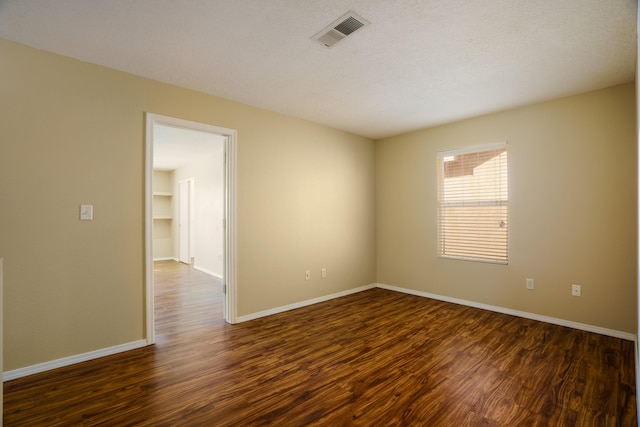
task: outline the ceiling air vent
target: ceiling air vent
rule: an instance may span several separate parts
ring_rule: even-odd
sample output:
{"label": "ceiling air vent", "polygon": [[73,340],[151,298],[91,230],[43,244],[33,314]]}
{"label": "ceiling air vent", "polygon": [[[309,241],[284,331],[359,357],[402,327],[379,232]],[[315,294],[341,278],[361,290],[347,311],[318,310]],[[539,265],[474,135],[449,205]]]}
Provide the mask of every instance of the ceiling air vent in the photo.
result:
{"label": "ceiling air vent", "polygon": [[331,47],[341,40],[352,34],[369,23],[361,17],[351,11],[350,11],[338,19],[314,36],[312,38],[327,47]]}

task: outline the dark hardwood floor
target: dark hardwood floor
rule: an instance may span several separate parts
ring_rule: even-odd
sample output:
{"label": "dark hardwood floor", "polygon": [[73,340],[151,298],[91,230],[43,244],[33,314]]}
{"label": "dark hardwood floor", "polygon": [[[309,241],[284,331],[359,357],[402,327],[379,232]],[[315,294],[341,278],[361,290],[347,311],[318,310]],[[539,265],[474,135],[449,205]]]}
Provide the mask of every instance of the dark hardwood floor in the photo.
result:
{"label": "dark hardwood floor", "polygon": [[559,426],[636,426],[636,410],[633,342],[458,305],[377,289],[237,325],[223,322],[221,284],[205,274],[171,261],[156,265],[157,344],[4,383],[4,426],[148,425],[157,426]]}

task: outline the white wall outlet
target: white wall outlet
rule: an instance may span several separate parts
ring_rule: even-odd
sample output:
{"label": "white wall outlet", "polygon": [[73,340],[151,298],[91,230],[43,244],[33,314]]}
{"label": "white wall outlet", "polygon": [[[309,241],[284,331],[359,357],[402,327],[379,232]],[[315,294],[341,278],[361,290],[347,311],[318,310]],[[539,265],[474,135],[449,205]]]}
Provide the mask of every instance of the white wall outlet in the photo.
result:
{"label": "white wall outlet", "polygon": [[305,280],[310,280],[311,278],[311,272],[307,270],[306,272],[305,270]]}
{"label": "white wall outlet", "polygon": [[576,284],[572,284],[571,290],[572,296],[581,296],[581,285]]}
{"label": "white wall outlet", "polygon": [[527,289],[532,290],[534,289],[534,279],[532,278],[527,278],[526,280],[526,284],[525,284]]}
{"label": "white wall outlet", "polygon": [[322,268],[321,271],[321,276],[322,278],[326,278],[327,276],[327,270],[326,268]]}

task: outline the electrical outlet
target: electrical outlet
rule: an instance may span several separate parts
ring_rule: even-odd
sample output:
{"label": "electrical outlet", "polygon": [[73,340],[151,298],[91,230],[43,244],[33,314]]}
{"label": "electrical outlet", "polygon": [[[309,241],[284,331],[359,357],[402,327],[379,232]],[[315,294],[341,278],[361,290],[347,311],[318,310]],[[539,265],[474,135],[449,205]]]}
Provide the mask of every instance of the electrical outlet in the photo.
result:
{"label": "electrical outlet", "polygon": [[311,272],[307,270],[306,272],[305,270],[305,280],[310,280],[311,278]]}
{"label": "electrical outlet", "polygon": [[576,284],[572,284],[572,286],[571,290],[572,296],[581,296],[581,285]]}
{"label": "electrical outlet", "polygon": [[534,279],[530,278],[527,278],[526,281],[526,288],[530,290],[533,290],[534,288]]}
{"label": "electrical outlet", "polygon": [[326,268],[322,268],[321,271],[321,276],[322,278],[326,278],[327,276],[327,270]]}

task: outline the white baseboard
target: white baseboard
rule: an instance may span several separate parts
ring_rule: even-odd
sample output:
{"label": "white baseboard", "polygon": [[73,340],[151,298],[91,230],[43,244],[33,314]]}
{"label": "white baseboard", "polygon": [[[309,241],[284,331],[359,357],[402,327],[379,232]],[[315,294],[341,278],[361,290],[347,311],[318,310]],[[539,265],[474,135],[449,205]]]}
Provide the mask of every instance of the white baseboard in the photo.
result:
{"label": "white baseboard", "polygon": [[295,303],[247,315],[237,317],[237,323],[244,322],[295,309],[300,308],[322,302],[328,301],[337,298],[360,292],[376,288],[377,284],[372,284],[320,297]]}
{"label": "white baseboard", "polygon": [[[237,323],[244,322],[280,313],[368,290],[378,287],[384,289],[452,303],[491,311],[572,328],[628,340],[636,342],[636,348],[638,340],[635,334],[600,327],[507,308],[496,306],[450,297],[378,283],[363,286],[332,294],[238,317]],[[58,368],[146,346],[146,339],[136,341],[72,356],[9,371],[2,373],[2,380],[7,381]]]}
{"label": "white baseboard", "polygon": [[389,290],[433,299],[472,307],[515,316],[557,325],[599,334],[623,339],[631,341],[636,341],[638,337],[634,334],[600,327],[537,314],[496,306],[455,298],[409,289],[383,284],[377,284],[377,287]]}
{"label": "white baseboard", "polygon": [[159,258],[154,258],[153,261],[174,261],[178,262],[178,259],[173,257],[161,257]]}
{"label": "white baseboard", "polygon": [[203,272],[217,278],[221,280],[223,280],[223,278],[222,274],[216,273],[207,269],[197,266],[194,264],[193,268],[196,270]]}
{"label": "white baseboard", "polygon": [[59,359],[30,366],[9,371],[4,372],[2,375],[3,382],[12,380],[34,374],[94,359],[146,346],[147,344],[146,340],[140,340],[115,346]]}

